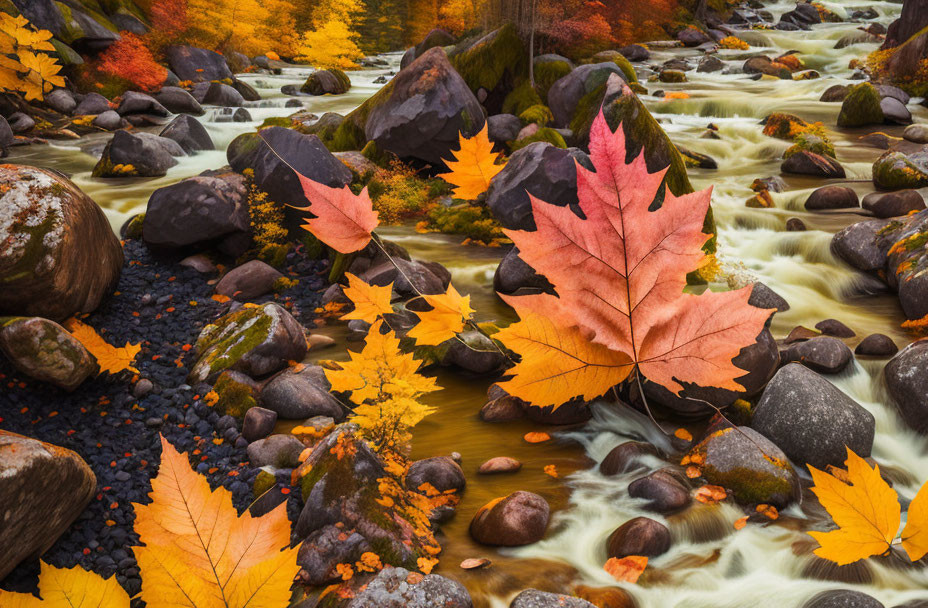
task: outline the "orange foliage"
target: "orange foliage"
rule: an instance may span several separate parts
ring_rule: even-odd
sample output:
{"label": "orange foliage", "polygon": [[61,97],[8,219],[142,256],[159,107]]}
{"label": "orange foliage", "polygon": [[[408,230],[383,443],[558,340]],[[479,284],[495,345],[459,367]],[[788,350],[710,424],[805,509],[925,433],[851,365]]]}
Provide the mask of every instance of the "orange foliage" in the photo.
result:
{"label": "orange foliage", "polygon": [[143,39],[136,35],[128,32],[122,32],[121,38],[100,55],[96,69],[105,74],[125,80],[144,91],[152,91],[157,89],[164,83],[167,76],[167,70],[156,62],[151,52]]}

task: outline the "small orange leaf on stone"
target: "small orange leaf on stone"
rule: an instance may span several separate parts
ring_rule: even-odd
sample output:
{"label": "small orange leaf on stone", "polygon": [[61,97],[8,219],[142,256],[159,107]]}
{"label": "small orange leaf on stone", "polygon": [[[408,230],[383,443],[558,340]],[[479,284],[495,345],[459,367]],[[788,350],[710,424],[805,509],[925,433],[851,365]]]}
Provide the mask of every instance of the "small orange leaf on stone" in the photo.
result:
{"label": "small orange leaf on stone", "polygon": [[725,500],[727,497],[727,491],[720,486],[714,485],[705,485],[696,490],[694,497],[696,500],[706,504],[713,504]]}
{"label": "small orange leaf on stone", "polygon": [[694,466],[688,466],[686,470],[686,476],[691,479],[697,478],[701,476],[701,471],[698,467]]}
{"label": "small orange leaf on stone", "polygon": [[649,557],[633,555],[622,558],[610,558],[604,566],[604,570],[612,576],[618,581],[633,583],[637,581],[647,566]]}
{"label": "small orange leaf on stone", "polygon": [[529,443],[540,443],[548,441],[552,438],[548,433],[544,432],[529,432],[524,435],[524,440]]}
{"label": "small orange leaf on stone", "polygon": [[678,438],[685,441],[692,441],[693,437],[691,433],[687,429],[683,428],[679,428],[675,431],[674,436]]}
{"label": "small orange leaf on stone", "polygon": [[779,518],[779,513],[775,506],[765,504],[761,504],[756,506],[756,512],[766,517],[771,520],[775,520]]}

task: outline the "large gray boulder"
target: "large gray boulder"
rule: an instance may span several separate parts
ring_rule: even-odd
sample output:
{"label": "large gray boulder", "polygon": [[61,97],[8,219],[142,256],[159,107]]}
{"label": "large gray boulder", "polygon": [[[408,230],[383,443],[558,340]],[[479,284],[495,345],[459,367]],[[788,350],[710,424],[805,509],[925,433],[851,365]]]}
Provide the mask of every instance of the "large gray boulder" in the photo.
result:
{"label": "large gray boulder", "polygon": [[168,169],[179,163],[174,157],[186,155],[183,148],[173,140],[145,132],[130,133],[124,130],[118,130],[105,148],[100,160],[93,170],[93,177],[161,177],[166,175]]}
{"label": "large gray boulder", "polygon": [[261,390],[260,401],[262,406],[277,413],[279,418],[289,420],[303,420],[317,416],[327,416],[339,422],[345,418],[347,411],[329,391],[330,385],[322,368],[311,364],[298,371],[287,369],[276,376]]}
{"label": "large gray boulder", "polygon": [[617,64],[613,62],[604,62],[579,66],[555,82],[548,91],[548,104],[554,116],[556,127],[568,127],[576,114],[579,102],[585,97],[604,85],[611,74],[616,74],[624,80],[625,76]]}
{"label": "large gray boulder", "polygon": [[224,107],[240,107],[244,105],[245,100],[241,93],[234,88],[226,84],[219,82],[212,82],[203,97],[202,103],[208,105],[212,105]]}
{"label": "large gray boulder", "polygon": [[797,362],[819,373],[826,374],[833,374],[844,370],[853,360],[853,354],[848,346],[844,342],[837,338],[829,336],[819,336],[811,339],[794,343],[781,352],[781,362],[786,363]]}
{"label": "large gray boulder", "polygon": [[883,371],[887,388],[900,415],[909,427],[923,434],[928,434],[928,340],[920,340],[909,345],[891,359]]}
{"label": "large gray boulder", "polygon": [[348,602],[346,608],[473,608],[473,602],[465,587],[456,581],[434,574],[413,578],[408,570],[398,567],[387,567],[378,573],[376,577],[366,585],[364,589]]}
{"label": "large gray boulder", "polygon": [[193,116],[184,114],[177,117],[161,131],[160,136],[176,141],[187,154],[191,154],[195,152],[215,149],[213,141],[204,126]]}
{"label": "large gray boulder", "polygon": [[203,82],[231,79],[233,75],[225,58],[217,52],[189,46],[170,46],[165,49],[165,54],[170,68],[182,81]]}
{"label": "large gray boulder", "polygon": [[780,447],[789,458],[798,465],[810,465],[823,469],[828,465],[842,466],[847,457],[846,446],[862,457],[870,456],[875,432],[875,421],[873,415],[822,377],[802,365],[792,363],[780,369],[768,385],[754,411],[752,427]]}
{"label": "large gray boulder", "polygon": [[147,94],[133,91],[128,91],[123,95],[120,103],[116,111],[122,116],[134,114],[147,114],[161,117],[165,117],[169,115],[168,110],[155,99]]}
{"label": "large gray boulder", "polygon": [[205,111],[197,100],[188,92],[184,89],[172,86],[166,86],[153,96],[160,104],[171,112],[177,114],[190,114],[198,116],[204,115]]}
{"label": "large gray boulder", "polygon": [[546,592],[534,589],[528,589],[518,594],[509,605],[509,608],[595,608],[594,604],[582,599],[565,595]]}

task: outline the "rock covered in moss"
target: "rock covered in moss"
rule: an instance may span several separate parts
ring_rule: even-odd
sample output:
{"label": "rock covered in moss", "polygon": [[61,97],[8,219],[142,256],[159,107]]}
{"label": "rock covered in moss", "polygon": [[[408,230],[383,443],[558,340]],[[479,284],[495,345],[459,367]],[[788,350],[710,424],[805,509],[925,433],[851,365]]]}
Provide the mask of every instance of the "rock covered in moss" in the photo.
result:
{"label": "rock covered in moss", "polygon": [[928,186],[928,149],[924,148],[909,154],[899,151],[887,151],[873,163],[873,180],[876,187],[883,190],[893,190],[916,189]]}
{"label": "rock covered in moss", "polygon": [[923,340],[912,343],[892,358],[884,369],[885,382],[897,411],[909,427],[922,434],[928,434],[928,341]]}
{"label": "rock covered in moss", "polygon": [[800,489],[798,477],[784,452],[775,444],[752,428],[727,426],[713,431],[692,450],[685,461],[696,463],[705,479],[711,484],[721,486],[728,490],[739,503],[750,505],[757,504],[769,504],[781,509],[799,497]]}
{"label": "rock covered in moss", "polygon": [[884,114],[880,106],[881,100],[880,94],[872,84],[864,82],[853,86],[848,89],[848,93],[843,102],[837,121],[838,127],[854,127],[883,124],[884,120]]}
{"label": "rock covered in moss", "polygon": [[0,529],[0,546],[5,547],[0,557],[0,580],[22,561],[28,559],[37,559],[46,552],[81,513],[96,491],[96,479],[91,469],[78,454],[64,448],[9,432],[0,430],[0,520],[4,521]]}
{"label": "rock covered in moss", "polygon": [[810,464],[820,469],[830,465],[841,466],[847,458],[846,446],[862,457],[870,456],[875,432],[875,421],[873,415],[825,379],[810,369],[796,363],[790,363],[778,371],[755,408],[752,423],[752,428],[774,443],[799,466]]}
{"label": "rock covered in moss", "polygon": [[176,141],[145,132],[130,133],[125,130],[118,130],[105,148],[101,158],[93,170],[93,176],[113,178],[128,177],[161,177],[166,175],[168,169],[179,163],[174,157],[185,156],[184,150]]}
{"label": "rock covered in moss", "polygon": [[609,50],[596,53],[592,58],[594,63],[598,63],[608,61],[615,63],[621,69],[625,79],[629,84],[638,82],[638,78],[630,60],[620,51],[614,50]]}
{"label": "rock covered in moss", "polygon": [[536,143],[545,143],[557,148],[566,149],[567,144],[562,134],[557,130],[548,127],[540,128],[534,122],[520,132],[520,136],[516,141],[511,143],[510,147],[513,151],[517,151],[526,146]]}
{"label": "rock covered in moss", "polygon": [[338,95],[347,93],[351,86],[350,79],[344,71],[335,68],[323,70],[318,70],[314,72],[309,76],[300,89],[301,92],[316,96],[329,94],[330,95]]}
{"label": "rock covered in moss", "polygon": [[528,72],[528,53],[526,47],[515,26],[510,23],[475,40],[464,41],[449,53],[451,64],[477,98],[491,114],[502,112],[502,103]]}
{"label": "rock covered in moss", "polygon": [[112,292],[119,278],[123,262],[122,249],[99,206],[71,182],[59,173],[26,166],[0,164],[0,314],[39,316],[59,321],[81,312],[90,313]]}
{"label": "rock covered in moss", "polygon": [[48,383],[68,391],[74,390],[88,377],[99,369],[95,360],[82,344],[62,327],[53,321],[37,317],[0,317],[0,349],[18,370],[32,378]]}
{"label": "rock covered in moss", "polygon": [[197,360],[190,374],[190,379],[193,383],[214,381],[224,370],[236,370],[255,378],[267,375],[286,367],[288,361],[301,361],[305,355],[307,348],[302,326],[281,305],[271,303],[260,306],[245,307],[224,316],[204,328],[197,340],[196,346]]}
{"label": "rock covered in moss", "polygon": [[475,515],[470,525],[470,534],[478,543],[494,546],[520,546],[533,543],[542,539],[547,529],[550,513],[550,507],[544,498],[531,492],[519,491],[502,498],[495,499],[480,509]]}
{"label": "rock covered in moss", "polygon": [[548,92],[548,104],[552,111],[556,127],[567,127],[572,125],[582,102],[604,86],[611,75],[616,74],[620,79],[625,80],[626,76],[618,65],[611,61],[580,66],[552,84]]}
{"label": "rock covered in moss", "polygon": [[547,103],[548,93],[551,87],[554,83],[568,74],[575,68],[574,63],[569,59],[560,55],[554,54],[544,54],[535,57],[533,61],[536,88],[542,99]]}

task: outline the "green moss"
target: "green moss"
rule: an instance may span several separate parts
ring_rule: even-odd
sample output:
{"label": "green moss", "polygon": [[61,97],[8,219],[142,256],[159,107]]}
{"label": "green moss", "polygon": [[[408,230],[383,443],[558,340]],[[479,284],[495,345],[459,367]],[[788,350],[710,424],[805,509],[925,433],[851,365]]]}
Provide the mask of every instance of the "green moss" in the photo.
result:
{"label": "green moss", "polygon": [[510,149],[514,152],[536,142],[546,142],[556,147],[564,149],[567,148],[566,142],[561,134],[554,129],[546,127],[540,129],[534,134],[514,142],[509,143]]}
{"label": "green moss", "polygon": [[197,341],[196,351],[203,354],[195,367],[199,368],[203,364],[207,365],[211,376],[228,369],[235,365],[242,357],[264,342],[267,338],[273,323],[272,317],[264,312],[264,308],[244,308],[224,316],[204,329]]}
{"label": "green moss", "polygon": [[685,73],[679,70],[664,69],[660,72],[659,77],[660,82],[667,83],[682,83],[687,81]]}
{"label": "green moss", "polygon": [[847,96],[842,104],[837,123],[841,127],[855,127],[884,123],[884,115],[880,106],[881,98],[879,93],[873,85],[868,82],[864,82],[849,88]]}
{"label": "green moss", "polygon": [[383,168],[387,167],[396,159],[395,155],[389,152],[381,151],[375,141],[368,141],[361,151],[363,156],[378,166]]}
{"label": "green moss", "polygon": [[620,53],[616,53],[611,60],[619,67],[623,74],[627,83],[637,83],[638,81],[637,75],[630,61],[625,56]]}
{"label": "green moss", "polygon": [[515,26],[511,24],[507,24],[469,47],[453,54],[450,58],[452,65],[475,93],[479,90],[494,91],[500,88],[507,88],[517,80],[526,77],[528,73],[528,54]]}
{"label": "green moss", "polygon": [[829,140],[811,133],[801,133],[794,139],[795,143],[784,154],[784,158],[788,158],[801,151],[808,151],[816,154],[829,156],[835,158],[835,151],[834,144]]}
{"label": "green moss", "polygon": [[486,244],[497,243],[506,238],[501,227],[491,214],[486,206],[467,203],[449,206],[437,205],[429,212],[428,228],[442,233],[463,235],[470,239]]}
{"label": "green moss", "polygon": [[292,128],[292,120],[288,117],[270,117],[265,119],[261,125],[258,128],[259,131],[266,128],[275,127]]}
{"label": "green moss", "polygon": [[331,151],[342,151],[359,150],[363,148],[367,142],[366,136],[364,130],[351,120],[346,119],[338,127],[333,134],[330,140],[326,142]]}
{"label": "green moss", "polygon": [[743,467],[739,467],[723,472],[707,465],[703,465],[703,475],[713,484],[721,486],[731,491],[736,501],[745,504],[757,504],[779,502],[775,497],[787,497],[792,494],[793,489],[789,479]]}
{"label": "green moss", "polygon": [[139,240],[142,238],[145,216],[145,212],[132,217],[126,228],[125,237],[131,239]]}
{"label": "green moss", "polygon": [[888,152],[879,158],[873,165],[873,182],[879,188],[885,190],[892,190],[913,189],[928,187],[928,171],[914,162],[902,152]]}
{"label": "green moss", "polygon": [[47,249],[44,243],[44,236],[54,228],[59,214],[51,208],[47,208],[45,218],[40,224],[33,226],[23,223],[18,223],[13,225],[10,232],[16,234],[28,234],[21,257],[12,267],[5,268],[0,277],[0,283],[11,283],[30,279],[35,276],[35,272],[41,261],[47,254]]}
{"label": "green moss", "polygon": [[528,81],[524,81],[523,83],[514,89],[506,97],[503,102],[502,109],[503,113],[519,115],[531,108],[543,104],[542,99]]}
{"label": "green moss", "polygon": [[535,64],[534,69],[534,74],[537,91],[546,104],[548,92],[553,84],[558,80],[572,71],[571,65],[565,61],[548,61]]}
{"label": "green moss", "polygon": [[518,115],[524,125],[531,124],[536,124],[543,128],[555,120],[554,119],[553,114],[547,106],[539,104],[532,106]]}
{"label": "green moss", "polygon": [[276,477],[272,474],[262,470],[258,472],[258,473],[253,484],[253,495],[255,499],[257,499],[271,489],[276,485]]}
{"label": "green moss", "polygon": [[237,418],[243,418],[249,409],[258,405],[252,389],[249,385],[236,381],[230,374],[224,373],[217,379],[213,389],[220,397],[214,409],[222,415],[230,415]]}

